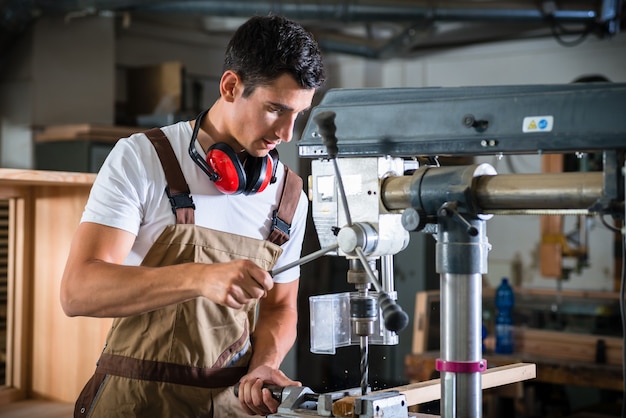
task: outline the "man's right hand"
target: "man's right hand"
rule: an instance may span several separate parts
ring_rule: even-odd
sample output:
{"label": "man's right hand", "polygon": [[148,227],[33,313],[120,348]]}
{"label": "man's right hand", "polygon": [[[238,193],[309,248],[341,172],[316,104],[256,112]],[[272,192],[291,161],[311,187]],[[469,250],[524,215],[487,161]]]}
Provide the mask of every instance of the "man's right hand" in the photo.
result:
{"label": "man's right hand", "polygon": [[270,274],[251,261],[242,259],[229,262],[210,265],[210,272],[206,281],[203,292],[204,296],[216,303],[237,309],[250,302],[254,299],[259,299],[267,295],[267,292],[273,288],[274,283]]}

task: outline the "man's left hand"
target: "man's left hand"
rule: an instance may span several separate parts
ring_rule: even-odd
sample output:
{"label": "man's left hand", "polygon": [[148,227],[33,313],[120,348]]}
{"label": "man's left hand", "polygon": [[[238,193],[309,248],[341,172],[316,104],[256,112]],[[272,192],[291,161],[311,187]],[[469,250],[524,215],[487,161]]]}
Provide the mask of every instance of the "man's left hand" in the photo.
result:
{"label": "man's left hand", "polygon": [[300,382],[289,379],[282,371],[265,366],[260,366],[249,373],[242,378],[239,383],[239,397],[240,403],[244,411],[251,415],[260,415],[264,416],[276,412],[280,402],[272,396],[272,392],[268,389],[263,387],[264,385],[291,386],[301,386]]}

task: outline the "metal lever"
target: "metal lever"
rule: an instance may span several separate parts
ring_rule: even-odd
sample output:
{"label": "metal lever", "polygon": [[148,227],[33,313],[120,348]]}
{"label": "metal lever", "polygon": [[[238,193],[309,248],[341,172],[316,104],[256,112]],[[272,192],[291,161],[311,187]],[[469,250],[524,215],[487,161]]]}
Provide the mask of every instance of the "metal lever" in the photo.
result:
{"label": "metal lever", "polygon": [[456,221],[460,224],[466,228],[467,233],[471,236],[477,236],[479,232],[478,229],[465,219],[457,210],[458,202],[445,202],[438,211],[438,215],[444,217],[449,217]]}
{"label": "metal lever", "polygon": [[270,271],[270,275],[274,276],[294,267],[301,265],[314,260],[331,251],[336,250],[339,246],[337,243],[314,252],[295,261],[286,265]]}

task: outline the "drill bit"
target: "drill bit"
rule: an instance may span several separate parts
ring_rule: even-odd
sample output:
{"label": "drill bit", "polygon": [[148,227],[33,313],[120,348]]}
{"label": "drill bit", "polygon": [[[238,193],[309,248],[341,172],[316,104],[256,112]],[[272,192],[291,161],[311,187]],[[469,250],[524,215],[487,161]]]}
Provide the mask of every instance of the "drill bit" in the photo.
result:
{"label": "drill bit", "polygon": [[369,336],[374,333],[373,325],[378,313],[378,307],[376,303],[376,299],[365,292],[351,299],[350,303],[351,317],[353,332],[360,337],[360,367],[361,379],[360,383],[362,395],[366,395],[368,390],[369,358]]}
{"label": "drill bit", "polygon": [[361,392],[362,396],[367,394],[369,375],[369,366],[368,343],[368,336],[360,336],[360,350],[361,354],[360,365],[361,378],[360,382]]}

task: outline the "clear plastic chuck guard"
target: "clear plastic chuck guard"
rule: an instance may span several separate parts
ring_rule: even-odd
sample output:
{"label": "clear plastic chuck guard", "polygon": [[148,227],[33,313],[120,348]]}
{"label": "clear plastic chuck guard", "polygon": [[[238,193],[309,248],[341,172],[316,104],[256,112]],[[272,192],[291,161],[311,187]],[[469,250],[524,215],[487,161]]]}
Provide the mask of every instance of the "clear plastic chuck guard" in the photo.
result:
{"label": "clear plastic chuck guard", "polygon": [[[359,337],[353,330],[351,323],[350,300],[354,298],[360,297],[357,292],[346,292],[337,294],[318,295],[309,297],[310,321],[310,352],[317,354],[336,354],[336,348],[359,344]],[[381,311],[378,306],[378,315],[373,325],[374,329],[373,333],[369,336],[371,344],[382,345],[396,344],[398,335],[385,329]],[[374,291],[368,294],[377,298],[378,294]]]}

